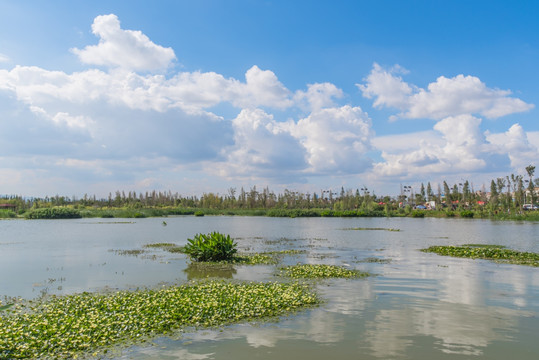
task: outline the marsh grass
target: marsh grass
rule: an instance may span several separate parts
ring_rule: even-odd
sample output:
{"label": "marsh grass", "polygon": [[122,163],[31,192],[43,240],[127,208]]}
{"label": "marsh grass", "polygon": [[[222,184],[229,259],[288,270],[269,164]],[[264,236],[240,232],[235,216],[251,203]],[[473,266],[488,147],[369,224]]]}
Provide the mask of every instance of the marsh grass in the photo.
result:
{"label": "marsh grass", "polygon": [[280,268],[279,276],[287,277],[295,279],[312,279],[335,278],[356,278],[369,276],[370,274],[353,269],[349,269],[345,267],[333,265],[313,264],[299,264],[295,265]]}
{"label": "marsh grass", "polygon": [[12,308],[0,312],[0,359],[46,358],[71,359],[81,355],[100,357],[113,346],[139,343],[157,336],[167,335],[186,327],[215,327],[255,319],[275,318],[319,303],[319,299],[309,286],[298,282],[282,283],[238,283],[222,281],[204,281],[177,286],[165,287],[157,290],[123,291],[110,294],[100,294],[84,293],[50,298],[39,301],[27,301],[15,304]]}
{"label": "marsh grass", "polygon": [[491,260],[502,263],[539,267],[539,253],[524,252],[508,249],[503,246],[497,245],[473,244],[458,246],[432,246],[426,249],[420,251],[434,253],[439,255],[466,258]]}

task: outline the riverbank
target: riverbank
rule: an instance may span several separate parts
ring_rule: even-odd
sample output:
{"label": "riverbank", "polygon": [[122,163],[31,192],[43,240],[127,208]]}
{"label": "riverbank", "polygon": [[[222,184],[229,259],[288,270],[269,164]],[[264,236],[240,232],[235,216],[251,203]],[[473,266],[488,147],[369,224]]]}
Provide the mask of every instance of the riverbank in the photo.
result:
{"label": "riverbank", "polygon": [[138,218],[176,216],[180,215],[203,216],[217,216],[221,215],[232,216],[256,216],[296,218],[301,217],[400,217],[423,218],[429,217],[440,218],[486,219],[499,220],[539,221],[539,211],[520,211],[516,210],[511,212],[499,211],[492,212],[485,209],[464,210],[419,210],[407,208],[391,209],[382,207],[369,210],[333,210],[325,208],[293,209],[280,208],[264,209],[225,209],[182,207],[147,207],[141,208],[119,207],[85,207],[64,206],[60,207],[39,208],[17,213],[10,210],[0,210],[0,218],[49,219],[84,218]]}

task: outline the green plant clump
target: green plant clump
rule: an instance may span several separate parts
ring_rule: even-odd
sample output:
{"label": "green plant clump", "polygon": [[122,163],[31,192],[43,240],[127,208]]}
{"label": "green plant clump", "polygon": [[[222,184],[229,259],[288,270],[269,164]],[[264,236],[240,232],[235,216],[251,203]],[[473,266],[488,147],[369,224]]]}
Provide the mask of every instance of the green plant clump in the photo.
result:
{"label": "green plant clump", "polygon": [[82,216],[79,210],[71,208],[65,207],[53,207],[49,208],[44,208],[34,209],[26,213],[25,216],[28,219],[64,219],[81,218]]}
{"label": "green plant clump", "polygon": [[344,267],[334,265],[312,264],[296,264],[298,265],[289,266],[281,268],[280,276],[289,277],[295,279],[305,279],[328,278],[350,278],[365,277],[370,274],[353,269],[348,269]]}
{"label": "green plant clump", "polygon": [[465,218],[473,218],[474,216],[474,212],[471,210],[464,210],[460,212],[460,217]]}
{"label": "green plant clump", "polygon": [[476,259],[494,260],[494,261],[520,265],[525,265],[539,267],[539,254],[530,252],[522,252],[504,248],[498,245],[472,245],[456,246],[432,246],[426,249],[422,249],[423,252],[430,252],[446,256],[458,257]]}
{"label": "green plant clump", "polygon": [[274,317],[309,306],[318,305],[318,298],[307,285],[296,283],[234,283],[222,281],[205,281],[155,290],[127,291],[105,294],[86,293],[51,298],[47,301],[18,303],[10,309],[0,312],[0,359],[43,358],[73,359],[81,355],[96,357],[114,345],[137,343],[155,336],[167,334],[187,326],[199,326],[210,327],[252,319]]}
{"label": "green plant clump", "polygon": [[195,261],[217,262],[220,261],[231,261],[237,251],[237,245],[230,235],[225,235],[217,232],[213,232],[208,234],[196,234],[193,239],[188,239],[188,244],[183,248],[183,252],[191,257]]}

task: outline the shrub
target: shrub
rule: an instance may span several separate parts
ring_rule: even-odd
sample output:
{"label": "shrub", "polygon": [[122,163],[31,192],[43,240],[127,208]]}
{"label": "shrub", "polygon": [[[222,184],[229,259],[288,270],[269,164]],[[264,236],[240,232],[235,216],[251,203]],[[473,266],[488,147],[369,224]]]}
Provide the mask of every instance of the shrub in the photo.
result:
{"label": "shrub", "polygon": [[413,212],[412,210],[411,216],[414,218],[424,218],[425,216],[425,212],[420,210],[414,210]]}
{"label": "shrub", "polygon": [[12,218],[16,217],[16,213],[14,211],[10,210],[0,210],[0,218]]}
{"label": "shrub", "polygon": [[64,207],[54,207],[50,208],[44,208],[34,209],[24,215],[28,219],[61,219],[82,218],[81,214],[78,210],[70,208]]}
{"label": "shrub", "polygon": [[195,216],[199,217],[204,216],[204,212],[202,211],[197,211],[194,213],[194,217]]}
{"label": "shrub", "polygon": [[185,246],[183,251],[195,261],[229,261],[233,259],[234,255],[237,251],[237,245],[231,237],[217,232],[213,232],[209,234],[196,234],[193,239],[188,239],[188,244]]}
{"label": "shrub", "polygon": [[465,218],[473,218],[474,216],[474,212],[470,210],[464,210],[460,212],[460,217]]}

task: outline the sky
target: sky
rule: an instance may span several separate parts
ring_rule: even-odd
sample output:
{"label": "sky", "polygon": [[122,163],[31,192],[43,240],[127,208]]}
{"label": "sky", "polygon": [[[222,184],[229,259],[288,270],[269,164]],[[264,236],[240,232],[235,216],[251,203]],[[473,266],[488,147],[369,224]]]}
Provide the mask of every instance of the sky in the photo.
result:
{"label": "sky", "polygon": [[539,125],[538,118],[539,84],[539,1],[413,1],[391,0],[355,1],[265,1],[259,0],[131,1],[10,1],[0,0],[0,194],[31,196],[105,196],[118,190],[142,192],[154,190],[178,192],[183,195],[226,194],[230,188],[265,188],[309,192],[367,189],[378,195],[398,195],[403,186],[454,184],[469,180],[475,189],[489,188],[491,179],[512,174],[528,176],[524,167],[539,163]]}

